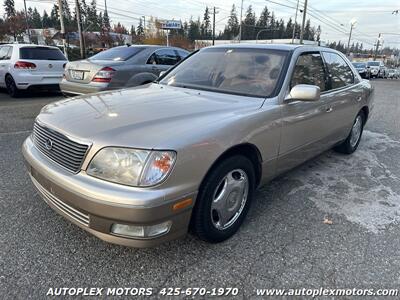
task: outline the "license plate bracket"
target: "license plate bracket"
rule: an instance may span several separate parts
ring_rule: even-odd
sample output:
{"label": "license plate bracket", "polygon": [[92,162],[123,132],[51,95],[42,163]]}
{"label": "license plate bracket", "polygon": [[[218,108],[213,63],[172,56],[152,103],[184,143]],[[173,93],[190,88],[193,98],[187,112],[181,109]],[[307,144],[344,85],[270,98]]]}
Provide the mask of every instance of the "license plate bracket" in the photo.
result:
{"label": "license plate bracket", "polygon": [[71,70],[71,77],[75,80],[83,80],[84,78],[84,73],[83,71],[75,70]]}

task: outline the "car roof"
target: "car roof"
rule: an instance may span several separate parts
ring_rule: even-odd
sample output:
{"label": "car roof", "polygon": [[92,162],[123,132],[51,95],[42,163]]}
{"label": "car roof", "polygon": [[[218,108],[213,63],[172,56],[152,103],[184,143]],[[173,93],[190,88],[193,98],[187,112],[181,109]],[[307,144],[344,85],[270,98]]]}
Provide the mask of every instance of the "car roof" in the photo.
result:
{"label": "car roof", "polygon": [[12,46],[17,48],[32,47],[42,47],[55,49],[59,49],[58,47],[46,45],[29,44],[8,43],[9,44],[4,44],[0,45],[1,46]]}
{"label": "car roof", "polygon": [[309,45],[293,44],[264,44],[242,43],[236,43],[234,44],[224,44],[207,47],[208,48],[239,48],[262,49],[275,50],[292,51],[298,49],[304,49],[304,51],[328,51],[335,52],[339,52],[335,50],[330,48],[318,46]]}

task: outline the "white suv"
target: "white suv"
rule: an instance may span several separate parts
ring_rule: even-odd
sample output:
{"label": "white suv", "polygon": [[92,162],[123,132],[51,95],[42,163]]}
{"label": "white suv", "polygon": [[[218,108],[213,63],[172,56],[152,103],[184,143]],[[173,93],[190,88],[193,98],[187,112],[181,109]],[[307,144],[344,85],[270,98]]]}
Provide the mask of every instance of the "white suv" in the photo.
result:
{"label": "white suv", "polygon": [[30,44],[6,44],[0,46],[0,87],[5,87],[11,97],[18,97],[21,90],[32,90],[36,89],[53,90],[58,90],[60,81],[62,80],[63,73],[67,60],[61,51],[56,47],[32,45]]}

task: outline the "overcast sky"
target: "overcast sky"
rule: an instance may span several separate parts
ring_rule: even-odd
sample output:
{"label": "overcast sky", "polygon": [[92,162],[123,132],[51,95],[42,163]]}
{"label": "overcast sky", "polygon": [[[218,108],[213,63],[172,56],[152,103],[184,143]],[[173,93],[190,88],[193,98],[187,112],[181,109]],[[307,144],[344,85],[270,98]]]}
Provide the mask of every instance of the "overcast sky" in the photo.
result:
{"label": "overcast sky", "polygon": [[[356,18],[357,22],[353,33],[354,41],[363,41],[365,48],[372,47],[380,32],[383,33],[384,46],[388,46],[400,48],[400,0],[308,0],[311,23],[315,26],[321,25],[322,30],[321,39],[327,41],[340,40],[347,43],[351,20]],[[220,0],[216,1],[206,0],[125,0],[107,0],[110,18],[115,23],[119,21],[127,26],[138,24],[138,19],[142,16],[152,16],[165,19],[188,19],[192,16],[196,18],[203,15],[205,6],[218,6],[218,13],[216,17],[216,23],[217,31],[223,29],[233,3],[236,5],[239,16],[241,0]],[[290,17],[294,18],[297,0],[257,0],[253,1],[244,0],[243,15],[248,6],[252,5],[258,17],[265,4],[275,12],[276,17],[286,19]],[[27,0],[27,6],[35,7],[42,13],[44,8],[49,12],[55,0]],[[17,9],[23,9],[23,0],[15,0]],[[99,9],[104,8],[104,0],[97,0]],[[395,10],[399,10],[399,15],[391,14]],[[74,0],[70,0],[72,10],[74,7]],[[0,12],[3,16],[4,10],[2,5]],[[296,20],[301,23],[301,14]],[[302,6],[304,0],[300,0],[300,6]],[[86,0],[88,4],[92,0]]]}

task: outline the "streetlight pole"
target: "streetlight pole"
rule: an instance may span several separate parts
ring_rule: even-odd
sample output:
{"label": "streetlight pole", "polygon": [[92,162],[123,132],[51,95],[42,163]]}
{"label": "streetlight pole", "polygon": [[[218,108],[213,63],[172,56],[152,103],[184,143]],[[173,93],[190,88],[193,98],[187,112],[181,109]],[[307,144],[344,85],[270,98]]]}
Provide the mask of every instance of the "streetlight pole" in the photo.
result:
{"label": "streetlight pole", "polygon": [[24,9],[25,13],[26,27],[27,32],[29,41],[30,44],[31,42],[31,38],[29,26],[28,16],[27,11],[26,4],[26,0],[24,0]]}
{"label": "streetlight pole", "polygon": [[296,12],[295,15],[294,26],[292,36],[292,44],[294,44],[295,33],[297,21],[297,16],[299,4],[299,0],[297,0]]}
{"label": "streetlight pole", "polygon": [[374,61],[376,61],[378,50],[380,45],[381,33],[379,33],[376,45],[374,56]]}
{"label": "streetlight pole", "polygon": [[67,59],[68,59],[68,54],[66,48],[65,34],[64,19],[63,7],[62,0],[58,0],[59,12],[60,17],[61,33],[62,38],[63,46],[64,53]]}
{"label": "streetlight pole", "polygon": [[240,15],[240,19],[239,34],[239,43],[241,42],[242,30],[242,18],[243,4],[243,0],[241,0],[241,6]]}
{"label": "streetlight pole", "polygon": [[307,8],[308,1],[306,0],[305,1],[304,3],[303,16],[301,29],[300,36],[300,44],[303,44],[304,29],[306,20],[306,16]]}
{"label": "streetlight pole", "polygon": [[357,21],[353,19],[350,24],[351,24],[351,26],[349,36],[347,47],[347,54],[349,57],[350,51],[350,44],[353,28],[354,28],[356,23],[357,23]]}
{"label": "streetlight pole", "polygon": [[83,37],[81,19],[80,10],[80,6],[78,0],[75,0],[75,4],[76,14],[78,28],[80,47],[80,54],[82,59],[85,58],[84,48],[83,41]]}

